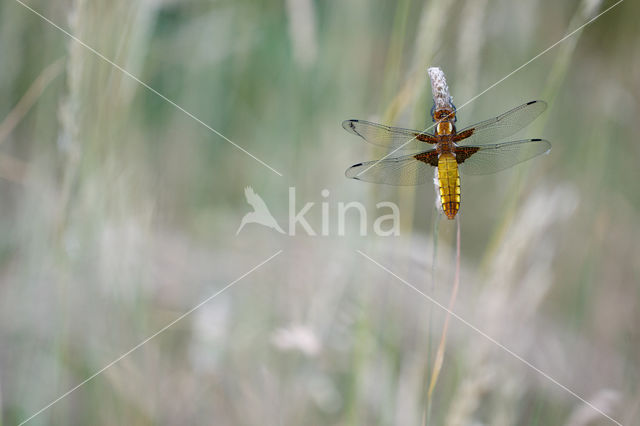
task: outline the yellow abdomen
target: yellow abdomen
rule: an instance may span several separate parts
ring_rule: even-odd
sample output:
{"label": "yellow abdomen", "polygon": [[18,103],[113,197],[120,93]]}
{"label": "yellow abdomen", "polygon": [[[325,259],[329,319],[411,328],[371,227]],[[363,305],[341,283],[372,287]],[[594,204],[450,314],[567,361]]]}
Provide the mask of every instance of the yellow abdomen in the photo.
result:
{"label": "yellow abdomen", "polygon": [[460,179],[456,159],[453,153],[446,152],[441,154],[438,160],[438,174],[440,198],[442,207],[446,216],[450,219],[454,219],[460,207]]}

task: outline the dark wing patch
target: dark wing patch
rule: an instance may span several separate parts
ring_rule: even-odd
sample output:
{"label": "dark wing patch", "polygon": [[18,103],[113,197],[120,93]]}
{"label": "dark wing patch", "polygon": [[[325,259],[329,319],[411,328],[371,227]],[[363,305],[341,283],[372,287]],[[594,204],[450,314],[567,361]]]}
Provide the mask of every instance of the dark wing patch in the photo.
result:
{"label": "dark wing patch", "polygon": [[472,155],[477,152],[480,148],[481,147],[471,146],[465,146],[461,147],[456,147],[455,150],[455,154],[457,163],[460,164],[462,163]]}
{"label": "dark wing patch", "polygon": [[475,128],[470,128],[463,131],[455,133],[452,138],[453,142],[457,143],[473,135]]}
{"label": "dark wing patch", "polygon": [[435,144],[438,142],[437,138],[433,135],[426,133],[421,133],[416,136],[417,140],[428,143]]}
{"label": "dark wing patch", "polygon": [[421,153],[415,155],[414,158],[419,161],[423,162],[430,165],[434,167],[438,167],[438,156],[437,151],[433,150],[432,151],[428,151]]}

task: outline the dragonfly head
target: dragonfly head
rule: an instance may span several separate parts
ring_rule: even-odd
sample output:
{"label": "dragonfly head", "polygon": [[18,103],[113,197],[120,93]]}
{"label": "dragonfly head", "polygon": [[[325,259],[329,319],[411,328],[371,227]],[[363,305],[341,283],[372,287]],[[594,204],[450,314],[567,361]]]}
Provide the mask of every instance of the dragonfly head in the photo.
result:
{"label": "dragonfly head", "polygon": [[431,110],[431,114],[433,122],[440,122],[445,121],[454,122],[457,120],[455,107],[452,103],[450,107],[443,107],[436,109],[434,104]]}

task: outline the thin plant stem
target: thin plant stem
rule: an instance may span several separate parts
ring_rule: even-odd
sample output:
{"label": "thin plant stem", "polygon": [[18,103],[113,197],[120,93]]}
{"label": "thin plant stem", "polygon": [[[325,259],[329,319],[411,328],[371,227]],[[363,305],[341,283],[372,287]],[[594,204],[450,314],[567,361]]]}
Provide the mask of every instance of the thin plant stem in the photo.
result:
{"label": "thin plant stem", "polygon": [[0,124],[0,144],[4,142],[11,133],[42,95],[45,90],[54,79],[60,74],[63,69],[64,61],[64,56],[56,60],[46,67],[38,76],[29,87],[25,93],[20,99],[16,105],[4,119]]}
{"label": "thin plant stem", "polygon": [[444,323],[440,341],[438,347],[432,370],[429,387],[427,394],[427,406],[426,411],[427,425],[429,424],[432,401],[433,394],[443,363],[446,344],[446,340],[449,322],[456,299],[460,280],[460,269],[461,247],[460,214],[458,214],[456,220],[456,256],[454,280],[453,286],[446,317]]}
{"label": "thin plant stem", "polygon": [[[435,289],[436,275],[437,255],[438,243],[440,216],[438,206],[434,204],[433,225],[433,248],[431,270],[431,284],[430,289],[432,295]],[[428,310],[428,329],[427,352],[427,365],[431,365],[432,342],[433,328],[433,309],[432,305],[429,305]],[[423,413],[422,424],[424,426],[430,424],[431,404],[431,400],[428,396]],[[431,377],[431,373],[428,371],[428,382]]]}

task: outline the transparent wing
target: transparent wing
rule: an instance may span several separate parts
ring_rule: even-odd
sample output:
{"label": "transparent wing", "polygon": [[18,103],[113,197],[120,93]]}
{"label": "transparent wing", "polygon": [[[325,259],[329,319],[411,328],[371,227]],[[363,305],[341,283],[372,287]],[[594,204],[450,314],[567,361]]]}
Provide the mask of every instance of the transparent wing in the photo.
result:
{"label": "transparent wing", "polygon": [[481,122],[457,132],[454,141],[459,145],[483,145],[489,143],[493,143],[514,134],[528,125],[544,111],[547,106],[546,102],[538,100],[529,102],[504,113],[494,118]]}
{"label": "transparent wing", "polygon": [[416,185],[425,183],[433,179],[433,164],[437,165],[437,154],[435,150],[431,150],[415,155],[409,155],[375,161],[371,161],[357,164],[346,170],[345,175],[349,178],[375,183],[379,183],[391,185]]}
{"label": "transparent wing", "polygon": [[420,132],[415,130],[386,126],[362,120],[347,120],[342,123],[343,128],[349,132],[359,136],[371,144],[396,150],[425,150],[425,143],[436,143],[434,135],[429,132]]}
{"label": "transparent wing", "polygon": [[456,158],[459,163],[459,168],[463,174],[474,175],[480,175],[494,173],[503,170],[547,152],[551,149],[551,145],[549,141],[540,139],[529,139],[527,140],[513,141],[490,145],[461,147],[459,153],[456,149]]}

